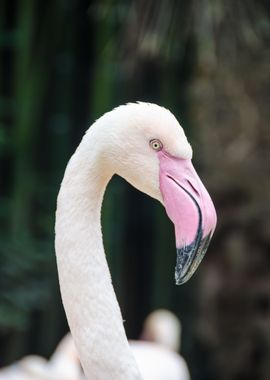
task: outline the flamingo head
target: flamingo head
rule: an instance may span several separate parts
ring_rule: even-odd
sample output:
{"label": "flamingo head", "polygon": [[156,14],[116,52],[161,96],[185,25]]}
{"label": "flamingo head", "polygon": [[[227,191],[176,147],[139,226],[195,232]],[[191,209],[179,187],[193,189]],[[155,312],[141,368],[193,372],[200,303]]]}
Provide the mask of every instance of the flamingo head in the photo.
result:
{"label": "flamingo head", "polygon": [[161,202],[164,206],[169,217],[174,225],[175,231],[177,256],[175,272],[176,284],[181,284],[187,281],[195,271],[200,263],[207,249],[216,225],[216,212],[212,201],[207,191],[196,172],[192,163],[192,149],[181,126],[171,112],[166,109],[156,105],[147,103],[132,103],[118,108],[104,115],[99,121],[108,127],[103,129],[106,135],[103,139],[105,145],[102,150],[107,152],[107,167],[112,167],[112,170],[124,178],[135,187]]}

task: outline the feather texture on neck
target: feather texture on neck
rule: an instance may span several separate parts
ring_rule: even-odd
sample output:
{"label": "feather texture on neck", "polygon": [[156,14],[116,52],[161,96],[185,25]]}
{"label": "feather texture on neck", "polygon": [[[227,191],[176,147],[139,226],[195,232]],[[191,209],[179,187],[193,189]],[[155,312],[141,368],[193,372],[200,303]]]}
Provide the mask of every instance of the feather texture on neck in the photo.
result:
{"label": "feather texture on neck", "polygon": [[106,186],[112,174],[100,167],[102,159],[96,141],[96,128],[91,128],[84,137],[80,145],[68,164],[57,201],[56,226],[56,249],[58,270],[62,297],[68,320],[84,371],[88,379],[101,380],[105,379],[120,380],[129,380],[141,379],[137,365],[130,350],[123,326],[122,316],[117,302],[103,248],[100,217],[102,201]]}

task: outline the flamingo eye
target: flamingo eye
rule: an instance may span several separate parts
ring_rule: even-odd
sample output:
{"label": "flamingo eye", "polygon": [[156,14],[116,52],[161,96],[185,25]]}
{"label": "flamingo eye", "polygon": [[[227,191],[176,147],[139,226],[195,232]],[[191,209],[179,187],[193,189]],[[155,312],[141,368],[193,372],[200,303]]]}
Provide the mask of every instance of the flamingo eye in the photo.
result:
{"label": "flamingo eye", "polygon": [[151,139],[149,143],[152,149],[156,151],[160,151],[163,147],[162,143],[157,139]]}

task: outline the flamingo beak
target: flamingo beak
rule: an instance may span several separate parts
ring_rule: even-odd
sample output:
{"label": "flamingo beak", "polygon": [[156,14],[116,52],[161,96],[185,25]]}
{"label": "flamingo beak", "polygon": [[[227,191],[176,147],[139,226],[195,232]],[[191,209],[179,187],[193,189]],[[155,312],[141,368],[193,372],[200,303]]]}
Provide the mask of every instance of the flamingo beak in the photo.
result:
{"label": "flamingo beak", "polygon": [[166,211],[169,217],[174,224],[175,230],[177,253],[177,258],[175,272],[175,279],[177,285],[185,283],[195,272],[206,252],[213,234],[216,224],[216,212],[212,201],[208,193],[196,172],[190,159],[180,159],[172,156],[161,150],[158,154],[160,166],[159,173],[160,188],[162,195]]}

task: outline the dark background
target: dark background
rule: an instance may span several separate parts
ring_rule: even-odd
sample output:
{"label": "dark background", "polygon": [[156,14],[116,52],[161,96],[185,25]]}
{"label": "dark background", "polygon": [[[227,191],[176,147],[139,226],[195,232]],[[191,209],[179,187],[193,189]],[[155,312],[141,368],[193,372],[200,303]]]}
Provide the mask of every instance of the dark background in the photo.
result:
{"label": "dark background", "polygon": [[137,100],[155,102],[170,109],[184,128],[194,150],[194,164],[213,199],[218,212],[218,226],[206,257],[191,281],[179,288],[174,283],[175,248],[173,228],[161,205],[133,189],[122,179],[114,177],[106,193],[103,210],[104,241],[116,291],[122,310],[128,337],[138,338],[144,317],[152,310],[160,307],[172,309],[182,319],[183,329],[182,355],[187,359],[193,380],[270,380],[270,189],[269,73],[269,43],[270,27],[268,1],[154,0],[135,1],[117,0],[84,1],[66,0],[0,0],[0,160],[1,181],[0,192],[0,365],[6,365],[29,353],[37,353],[48,357],[68,328],[60,299],[54,251],[54,219],[55,201],[66,164],[85,131],[96,118],[117,105]]}

